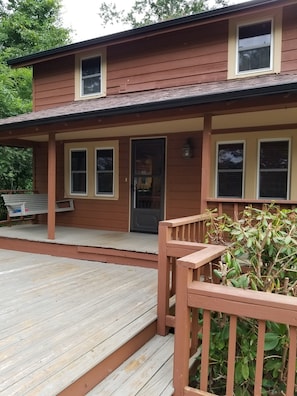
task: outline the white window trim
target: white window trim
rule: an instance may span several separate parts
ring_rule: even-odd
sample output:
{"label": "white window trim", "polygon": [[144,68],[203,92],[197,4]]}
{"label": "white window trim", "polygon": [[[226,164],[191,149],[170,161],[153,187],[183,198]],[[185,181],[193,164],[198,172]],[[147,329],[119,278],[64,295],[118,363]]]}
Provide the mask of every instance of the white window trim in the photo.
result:
{"label": "white window trim", "polygon": [[[75,100],[87,100],[106,96],[106,84],[107,74],[106,53],[106,49],[99,49],[101,50],[83,53],[75,56]],[[101,77],[101,91],[97,93],[84,95],[82,93],[82,61],[88,59],[94,58],[99,56],[101,60],[101,69],[100,73]]]}
{"label": "white window trim", "polygon": [[[64,146],[64,156],[65,160],[64,167],[64,182],[65,198],[70,197],[75,197],[83,199],[113,200],[119,200],[119,140],[103,140],[101,141],[90,141],[82,143],[81,142],[65,143]],[[113,181],[113,195],[101,194],[100,195],[96,194],[96,177],[95,160],[96,158],[94,149],[107,149],[106,148],[113,149],[114,158]],[[87,194],[83,194],[71,193],[71,151],[87,150],[87,180],[86,184],[87,188]]]}
{"label": "white window trim", "polygon": [[[230,19],[229,24],[228,53],[228,68],[227,77],[228,79],[241,78],[245,78],[247,77],[281,72],[282,42],[282,10],[276,9],[268,14],[262,13],[256,20],[245,16],[238,18]],[[240,26],[244,26],[256,24],[264,21],[268,21],[272,20],[271,53],[271,68],[267,69],[261,69],[238,72],[238,31]]]}
{"label": "white window trim", "polygon": [[[274,54],[274,39],[275,35],[274,22],[273,18],[264,18],[264,19],[250,23],[238,24],[236,30],[236,59],[235,68],[236,76],[245,75],[256,74],[254,73],[270,72],[273,70]],[[271,33],[270,54],[270,66],[266,68],[252,69],[254,70],[239,71],[239,31],[240,27],[249,26],[260,23],[262,22],[271,22]]]}
{"label": "white window trim", "polygon": [[[220,199],[221,198],[225,198],[218,195],[218,157],[219,147],[220,145],[235,144],[243,144],[243,158],[242,179],[242,196],[238,198],[242,199],[245,195],[245,189],[244,191],[245,182],[245,166],[246,148],[246,144],[245,140],[231,140],[229,141],[217,141],[216,144],[216,155],[215,176],[215,197]],[[229,197],[227,198],[231,198],[233,197]]]}
{"label": "white window trim", "polygon": [[267,199],[272,200],[274,199],[277,200],[281,199],[276,197],[274,198],[260,197],[260,147],[262,142],[269,142],[276,141],[274,142],[281,141],[287,141],[288,143],[288,159],[287,180],[287,195],[285,199],[289,200],[291,187],[290,183],[291,167],[291,139],[289,138],[273,138],[271,139],[268,138],[264,139],[259,139],[258,143],[257,164],[257,199]]}
{"label": "white window trim", "polygon": [[[72,196],[87,196],[88,194],[88,152],[87,148],[83,147],[79,147],[75,148],[71,148],[69,151],[69,195]],[[86,154],[86,191],[87,192],[83,193],[72,192],[72,170],[71,166],[72,152],[77,152],[80,151],[84,151]]]}
{"label": "white window trim", "polygon": [[[94,168],[95,184],[95,193],[96,197],[103,197],[101,198],[114,197],[115,195],[115,150],[114,146],[109,146],[111,147],[105,146],[101,146],[99,147],[95,147],[94,159],[95,159],[94,163],[95,169]],[[113,190],[112,194],[106,193],[97,193],[98,189],[97,170],[97,166],[96,162],[97,156],[97,152],[101,150],[112,150],[113,154],[113,172],[112,170],[113,178],[113,183],[112,190]]]}

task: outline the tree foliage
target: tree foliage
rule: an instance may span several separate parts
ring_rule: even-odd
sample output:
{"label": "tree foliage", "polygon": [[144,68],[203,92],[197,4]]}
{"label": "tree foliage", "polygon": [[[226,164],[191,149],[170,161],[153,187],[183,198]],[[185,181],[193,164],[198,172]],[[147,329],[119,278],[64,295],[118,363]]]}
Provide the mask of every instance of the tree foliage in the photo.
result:
{"label": "tree foliage", "polygon": [[31,111],[32,107],[32,74],[30,68],[12,69],[7,65],[7,61],[12,58],[22,56],[54,47],[66,44],[70,41],[70,32],[61,26],[59,14],[61,7],[60,0],[0,0],[0,106],[0,117],[2,118]]}
{"label": "tree foliage", "polygon": [[[60,0],[0,0],[0,119],[32,111],[32,73],[31,68],[13,69],[6,64],[9,59],[67,44],[70,40],[70,31],[62,27],[60,16],[61,4]],[[32,151],[28,149],[15,149],[8,147],[0,147],[0,189],[28,189],[32,184]]]}
{"label": "tree foliage", "polygon": [[[210,9],[210,1],[206,0],[136,0],[129,12],[124,9],[118,9],[115,3],[103,2],[100,7],[99,15],[104,25],[121,23],[134,28],[151,24],[179,17],[193,14],[208,10]],[[227,5],[227,0],[216,0],[214,7],[216,8]]]}

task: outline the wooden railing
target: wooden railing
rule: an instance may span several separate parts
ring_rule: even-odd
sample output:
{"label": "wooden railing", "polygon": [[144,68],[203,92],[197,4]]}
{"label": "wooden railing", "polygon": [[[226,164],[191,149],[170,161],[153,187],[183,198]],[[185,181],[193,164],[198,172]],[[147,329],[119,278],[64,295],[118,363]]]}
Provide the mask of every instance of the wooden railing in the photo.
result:
{"label": "wooden railing", "polygon": [[[206,233],[206,223],[211,219],[212,213],[199,215],[159,222],[159,238],[158,271],[158,334],[163,335],[167,334],[170,328],[175,327],[174,304],[174,300],[176,284],[176,259],[198,251],[204,250],[207,245],[203,243]],[[212,258],[209,261],[209,266],[211,266],[211,261],[219,258],[223,248],[219,246],[214,247]],[[212,271],[205,264],[204,269],[204,277],[205,281],[209,280]],[[198,278],[201,274],[196,273],[195,276]]]}
{"label": "wooden railing", "polygon": [[[297,307],[296,298],[282,295],[240,289],[197,281],[195,279],[195,271],[203,266],[219,253],[217,250],[218,246],[209,246],[199,251],[177,260],[176,295],[174,369],[174,396],[201,396],[214,395],[208,392],[209,348],[211,343],[210,328],[211,312],[224,313],[230,317],[226,389],[226,395],[233,395],[236,352],[236,339],[237,319],[241,317],[257,319],[258,323],[258,333],[257,352],[254,388],[254,396],[261,396],[264,356],[264,345],[266,321],[270,321],[285,324],[289,329],[289,348],[288,367],[285,396],[296,396],[295,380],[296,374],[297,314]],[[189,362],[197,350],[202,350],[201,357],[201,365],[199,389],[189,387]],[[195,332],[193,328],[193,321],[199,322],[195,313],[199,310],[203,310],[203,322],[202,329],[198,329],[198,322]],[[198,332],[200,332],[203,344],[198,347]]]}
{"label": "wooden railing", "polygon": [[219,198],[207,198],[207,205],[210,210],[216,209],[219,216],[220,214],[226,214],[235,220],[239,219],[240,213],[244,210],[246,206],[250,206],[251,205],[256,208],[261,209],[266,205],[269,205],[273,203],[281,208],[293,209],[297,207],[297,201],[287,200],[258,199],[257,200],[249,199],[220,198]]}

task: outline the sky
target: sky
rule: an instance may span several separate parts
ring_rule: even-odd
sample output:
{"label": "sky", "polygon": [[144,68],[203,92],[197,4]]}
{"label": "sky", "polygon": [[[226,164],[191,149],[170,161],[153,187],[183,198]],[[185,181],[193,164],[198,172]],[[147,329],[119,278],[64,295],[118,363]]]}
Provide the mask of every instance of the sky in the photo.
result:
{"label": "sky", "polygon": [[[62,16],[63,26],[66,28],[72,28],[73,32],[72,37],[73,42],[77,42],[118,32],[128,30],[130,26],[116,25],[111,25],[105,28],[100,25],[100,19],[98,15],[100,4],[104,1],[96,0],[62,0]],[[129,10],[136,0],[107,0],[106,3],[112,2],[116,3],[119,9],[123,9],[123,3],[125,8]],[[232,0],[232,4],[241,3],[247,0]]]}

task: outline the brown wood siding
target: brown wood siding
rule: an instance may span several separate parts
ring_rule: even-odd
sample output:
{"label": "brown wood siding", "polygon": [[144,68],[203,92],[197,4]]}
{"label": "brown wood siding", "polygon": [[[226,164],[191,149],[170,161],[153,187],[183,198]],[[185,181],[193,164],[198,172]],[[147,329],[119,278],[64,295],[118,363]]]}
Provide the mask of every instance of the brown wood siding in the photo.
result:
{"label": "brown wood siding", "polygon": [[107,91],[109,95],[121,92],[128,92],[192,84],[201,82],[226,80],[227,71],[228,21],[219,22],[212,26],[205,26],[193,28],[186,31],[172,32],[160,37],[147,38],[145,42],[141,41],[129,46],[115,46],[108,50],[108,72]]}
{"label": "brown wood siding", "polygon": [[[56,224],[60,225],[87,228],[101,229],[123,231],[128,231],[129,221],[129,184],[125,179],[129,180],[129,138],[120,138],[120,156],[119,195],[119,200],[80,199],[75,198],[74,201],[75,208],[74,212],[60,213],[56,215]],[[37,192],[47,193],[47,144],[38,144],[35,151],[36,155],[36,163],[38,163],[38,167],[36,171],[35,182]],[[58,200],[64,198],[64,147],[62,143],[57,142],[57,190],[56,194]],[[46,221],[45,217],[40,217],[41,222]]]}
{"label": "brown wood siding", "polygon": [[[197,214],[200,214],[200,201],[201,159],[201,134],[197,132],[195,135],[181,134],[168,135],[167,150],[167,170],[166,213],[166,218],[169,219]],[[181,152],[183,144],[185,143],[187,138],[191,138],[194,149],[193,157],[189,159],[182,158]]]}
{"label": "brown wood siding", "polygon": [[70,103],[74,101],[74,56],[69,56],[63,58],[54,60],[39,64],[34,66],[34,94],[33,107],[35,111],[59,106]]}
{"label": "brown wood siding", "polygon": [[282,72],[287,72],[296,73],[297,69],[297,29],[296,25],[297,15],[297,5],[292,5],[284,9],[283,22],[283,32],[282,55]]}
{"label": "brown wood siding", "polygon": [[[171,134],[167,135],[167,159],[166,182],[166,218],[182,217],[199,213],[200,207],[200,180],[201,158],[201,133],[191,135],[182,133]],[[120,145],[119,164],[119,200],[82,199],[74,198],[75,211],[56,214],[56,225],[119,231],[129,231],[129,225],[130,163],[130,137],[119,138]],[[35,180],[37,192],[47,193],[47,143],[37,144],[35,149],[37,166]],[[57,142],[57,199],[62,199],[64,195],[64,151],[62,142]],[[194,146],[194,157],[187,160],[182,158],[181,149],[187,138],[191,138]],[[46,222],[46,216],[40,216],[39,222]]]}

